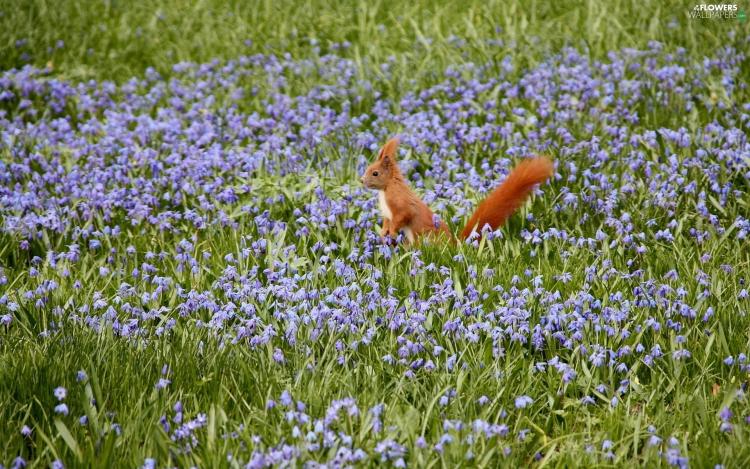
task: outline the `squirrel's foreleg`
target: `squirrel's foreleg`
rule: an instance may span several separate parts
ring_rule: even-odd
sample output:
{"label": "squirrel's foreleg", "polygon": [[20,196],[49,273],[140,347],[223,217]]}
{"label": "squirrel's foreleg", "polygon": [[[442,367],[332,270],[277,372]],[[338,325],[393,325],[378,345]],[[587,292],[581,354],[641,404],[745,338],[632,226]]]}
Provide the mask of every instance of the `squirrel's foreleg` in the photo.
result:
{"label": "squirrel's foreleg", "polygon": [[382,228],[380,233],[381,237],[385,237],[388,233],[390,225],[389,219],[388,219],[384,217],[383,219],[383,223]]}

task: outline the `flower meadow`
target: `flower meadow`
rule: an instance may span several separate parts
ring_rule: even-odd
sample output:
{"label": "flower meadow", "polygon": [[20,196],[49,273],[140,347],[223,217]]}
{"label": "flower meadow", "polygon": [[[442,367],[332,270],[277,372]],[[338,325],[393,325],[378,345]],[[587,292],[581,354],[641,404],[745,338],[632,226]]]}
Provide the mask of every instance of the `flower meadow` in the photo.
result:
{"label": "flower meadow", "polygon": [[[457,62],[420,79],[403,74],[405,58],[395,55],[380,63],[351,59],[346,41],[324,50],[313,44],[308,55],[261,53],[205,63],[176,62],[167,76],[152,69],[121,82],[67,79],[50,69],[30,66],[4,71],[0,77],[0,355],[0,465],[5,468],[103,466],[154,467],[543,466],[610,466],[741,467],[749,461],[750,252],[748,37],[703,57],[654,41],[644,48],[618,48],[595,60],[582,48],[564,47],[534,64],[521,61],[503,40],[487,39],[488,59]],[[459,245],[428,243],[414,247],[380,242],[376,194],[363,188],[357,178],[384,140],[401,135],[400,164],[411,185],[455,232],[481,200],[523,158],[542,153],[555,159],[555,174],[503,228]],[[471,45],[456,36],[448,42],[459,53]]]}

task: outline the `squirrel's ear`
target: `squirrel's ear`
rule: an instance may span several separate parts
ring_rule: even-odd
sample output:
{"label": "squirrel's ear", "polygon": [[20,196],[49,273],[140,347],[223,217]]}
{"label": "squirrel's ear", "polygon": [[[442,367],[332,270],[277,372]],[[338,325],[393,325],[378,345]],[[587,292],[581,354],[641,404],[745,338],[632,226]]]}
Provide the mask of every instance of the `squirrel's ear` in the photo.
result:
{"label": "squirrel's ear", "polygon": [[389,139],[381,149],[379,153],[378,160],[383,160],[387,157],[389,157],[391,161],[395,161],[396,157],[396,153],[399,143],[399,137],[394,137]]}

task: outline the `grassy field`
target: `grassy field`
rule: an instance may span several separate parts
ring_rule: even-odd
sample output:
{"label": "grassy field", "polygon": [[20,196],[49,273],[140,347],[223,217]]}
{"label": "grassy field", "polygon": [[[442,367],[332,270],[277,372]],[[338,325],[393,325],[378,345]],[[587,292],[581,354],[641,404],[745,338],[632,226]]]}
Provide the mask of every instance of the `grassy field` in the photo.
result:
{"label": "grassy field", "polygon": [[[690,18],[695,5],[681,2],[328,2],[154,1],[0,2],[0,467],[261,467],[278,466],[513,467],[748,466],[750,339],[750,144],[749,35],[747,19]],[[556,160],[555,176],[499,231],[460,245],[387,246],[380,242],[376,194],[360,186],[358,177],[386,138],[401,135],[400,165],[418,194],[457,232],[479,201],[523,158],[543,152]]]}

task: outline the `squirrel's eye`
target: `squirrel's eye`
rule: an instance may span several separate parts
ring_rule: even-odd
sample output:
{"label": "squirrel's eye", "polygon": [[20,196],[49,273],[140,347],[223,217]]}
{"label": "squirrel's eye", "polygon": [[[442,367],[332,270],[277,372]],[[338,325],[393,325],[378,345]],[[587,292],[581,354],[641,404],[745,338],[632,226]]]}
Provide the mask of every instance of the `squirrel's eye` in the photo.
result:
{"label": "squirrel's eye", "polygon": [[373,171],[372,174],[375,178],[376,177],[379,175],[379,172],[377,171]]}

